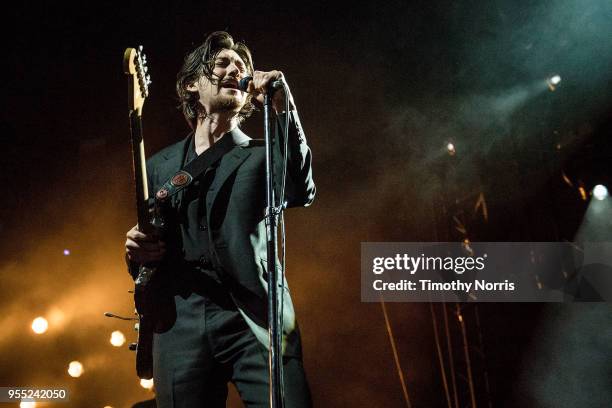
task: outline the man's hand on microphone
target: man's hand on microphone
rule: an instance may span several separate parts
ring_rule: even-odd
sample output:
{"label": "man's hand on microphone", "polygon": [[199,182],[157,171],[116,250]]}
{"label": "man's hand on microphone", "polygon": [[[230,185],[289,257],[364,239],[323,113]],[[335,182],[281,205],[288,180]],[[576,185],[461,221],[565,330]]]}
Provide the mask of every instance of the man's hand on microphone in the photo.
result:
{"label": "man's hand on microphone", "polygon": [[[258,101],[260,105],[263,105],[264,99],[264,94],[267,92],[268,86],[275,82],[275,81],[282,80],[288,88],[288,86],[281,71],[274,70],[269,72],[259,71],[254,71],[253,76],[253,80],[249,82],[247,92],[252,93],[255,97],[254,99]],[[286,97],[284,89],[280,89],[273,93],[272,102],[272,106],[276,113],[284,112],[286,108]],[[289,94],[289,109],[294,111],[295,107],[290,91]]]}
{"label": "man's hand on microphone", "polygon": [[158,235],[150,234],[145,234],[138,230],[138,226],[134,226],[131,230],[127,232],[125,246],[128,259],[131,261],[142,264],[153,262],[161,261],[165,253],[165,243],[159,239]]}

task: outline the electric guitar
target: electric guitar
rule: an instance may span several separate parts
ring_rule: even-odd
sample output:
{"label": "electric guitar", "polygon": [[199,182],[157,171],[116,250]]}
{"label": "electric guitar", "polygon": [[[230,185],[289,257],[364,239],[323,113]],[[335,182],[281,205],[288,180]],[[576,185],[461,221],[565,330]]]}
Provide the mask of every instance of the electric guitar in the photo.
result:
{"label": "electric guitar", "polygon": [[[149,94],[150,76],[147,72],[146,58],[140,45],[139,49],[127,48],[124,53],[123,64],[124,72],[128,77],[128,97],[132,155],[133,161],[133,172],[136,196],[138,226],[139,230],[146,234],[154,233],[156,229],[151,220],[149,201],[144,143],[142,129],[142,111],[145,100]],[[154,279],[158,268],[156,264],[148,264],[139,266],[138,275],[135,280],[134,298],[138,321],[137,325],[138,335],[138,341],[136,347],[136,366],[137,374],[140,378],[149,379],[153,377],[153,361],[152,354],[153,332],[156,325],[156,316]]]}

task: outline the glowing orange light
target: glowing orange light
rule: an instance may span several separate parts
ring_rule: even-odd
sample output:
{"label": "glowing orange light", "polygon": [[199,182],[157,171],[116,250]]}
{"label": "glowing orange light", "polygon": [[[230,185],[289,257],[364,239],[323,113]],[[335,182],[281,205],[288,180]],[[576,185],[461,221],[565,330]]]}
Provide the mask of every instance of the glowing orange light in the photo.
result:
{"label": "glowing orange light", "polygon": [[48,312],[47,314],[47,318],[50,325],[54,327],[58,327],[58,328],[63,326],[66,320],[66,314],[60,308],[56,307],[52,307]]}
{"label": "glowing orange light", "polygon": [[154,383],[153,379],[148,380],[146,379],[141,379],[140,381],[140,385],[144,388],[150,390],[153,388],[154,384]]}
{"label": "glowing orange light", "polygon": [[73,361],[69,363],[69,365],[68,372],[70,376],[75,377],[79,377],[83,374],[84,370],[83,366],[80,362],[76,361]]}
{"label": "glowing orange light", "polygon": [[587,193],[583,186],[579,187],[579,192],[581,196],[581,197],[585,202],[587,199]]}
{"label": "glowing orange light", "polygon": [[120,347],[125,343],[126,339],[125,335],[120,331],[116,331],[112,332],[111,336],[110,341],[111,344],[116,347]]}
{"label": "glowing orange light", "polygon": [[33,320],[33,321],[31,326],[33,331],[37,334],[41,334],[47,331],[48,327],[48,323],[46,319],[42,317],[38,317]]}

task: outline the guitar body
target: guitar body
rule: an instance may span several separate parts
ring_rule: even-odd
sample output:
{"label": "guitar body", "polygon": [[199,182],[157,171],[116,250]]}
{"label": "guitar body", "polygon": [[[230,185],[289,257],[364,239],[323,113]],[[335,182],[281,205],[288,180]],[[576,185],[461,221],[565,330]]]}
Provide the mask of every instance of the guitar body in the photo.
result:
{"label": "guitar body", "polygon": [[[149,379],[153,377],[153,335],[155,323],[157,319],[154,308],[156,295],[152,281],[145,283],[137,280],[135,283],[134,296],[135,307],[138,315],[138,337],[136,351],[136,369],[138,377],[144,379]],[[153,277],[157,271],[156,267],[140,266],[138,278],[147,275]]]}

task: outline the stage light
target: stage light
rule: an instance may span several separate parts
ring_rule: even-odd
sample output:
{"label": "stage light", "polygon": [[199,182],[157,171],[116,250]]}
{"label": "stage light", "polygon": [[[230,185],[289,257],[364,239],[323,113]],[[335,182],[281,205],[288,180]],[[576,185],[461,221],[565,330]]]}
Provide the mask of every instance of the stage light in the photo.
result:
{"label": "stage light", "polygon": [[76,377],[80,377],[83,373],[84,371],[83,366],[80,362],[76,361],[72,361],[69,365],[68,371],[69,375],[76,378]]}
{"label": "stage light", "polygon": [[23,401],[25,402],[20,402],[19,408],[35,408],[36,406],[36,402],[31,401],[27,402]]}
{"label": "stage light", "polygon": [[555,75],[550,78],[550,83],[554,85],[558,85],[561,81],[561,77],[559,75]]}
{"label": "stage light", "polygon": [[46,319],[42,317],[38,317],[33,320],[33,321],[31,326],[33,331],[37,334],[41,334],[46,332],[48,328],[48,323]]}
{"label": "stage light", "polygon": [[146,379],[141,379],[140,381],[140,385],[144,388],[150,390],[153,388],[154,384],[154,383],[153,379],[148,380]]}
{"label": "stage light", "polygon": [[603,200],[607,198],[608,196],[608,191],[606,187],[604,185],[598,184],[593,188],[592,193],[593,197],[598,200]]}
{"label": "stage light", "polygon": [[560,75],[556,74],[548,78],[546,82],[550,91],[555,91],[556,87],[560,84],[561,80],[561,79]]}
{"label": "stage light", "polygon": [[454,156],[456,152],[455,147],[453,143],[449,142],[446,147],[447,151],[448,151],[449,155]]}
{"label": "stage light", "polygon": [[111,344],[116,347],[120,347],[125,343],[126,339],[125,335],[120,331],[116,331],[112,332],[111,336],[110,341]]}

